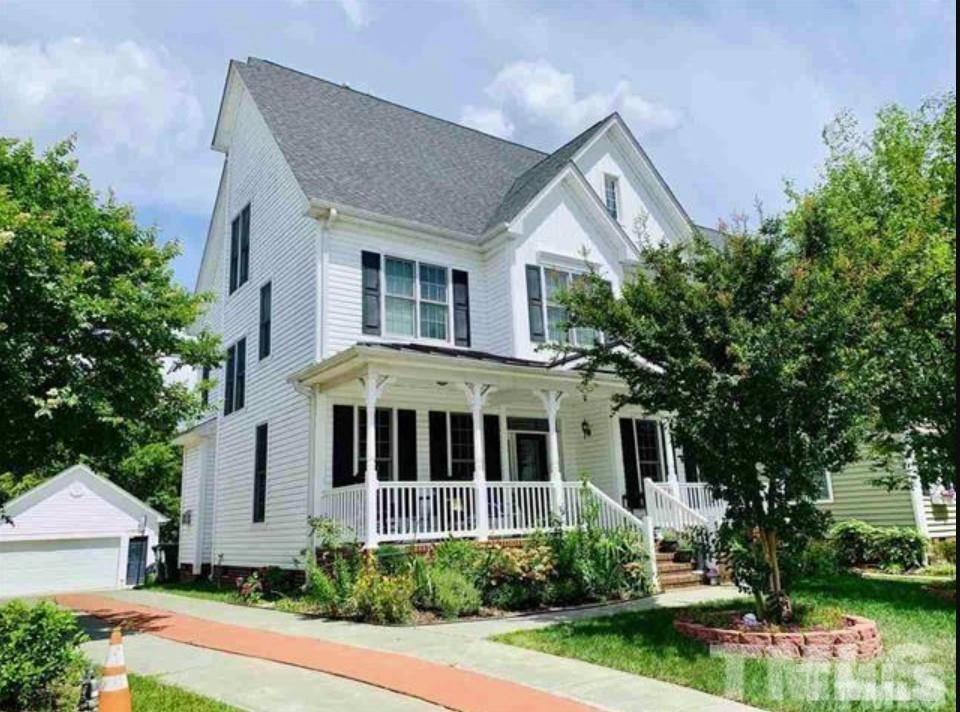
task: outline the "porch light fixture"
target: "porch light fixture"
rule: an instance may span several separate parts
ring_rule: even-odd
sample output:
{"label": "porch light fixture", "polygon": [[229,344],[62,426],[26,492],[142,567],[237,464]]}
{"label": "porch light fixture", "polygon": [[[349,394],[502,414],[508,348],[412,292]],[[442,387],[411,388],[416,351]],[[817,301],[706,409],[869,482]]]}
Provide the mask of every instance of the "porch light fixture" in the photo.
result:
{"label": "porch light fixture", "polygon": [[592,430],[590,425],[588,421],[584,418],[581,424],[581,428],[584,438],[588,438],[592,436]]}

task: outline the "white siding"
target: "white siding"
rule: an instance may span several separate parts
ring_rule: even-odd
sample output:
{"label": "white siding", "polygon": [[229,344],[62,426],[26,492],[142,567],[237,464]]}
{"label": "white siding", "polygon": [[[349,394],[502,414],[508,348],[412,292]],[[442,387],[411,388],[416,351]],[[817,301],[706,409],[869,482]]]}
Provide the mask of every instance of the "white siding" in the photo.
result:
{"label": "white siding", "polygon": [[[314,361],[316,337],[317,221],[305,216],[306,200],[252,99],[244,92],[238,110],[225,180],[224,216],[221,239],[228,245],[229,222],[250,202],[251,206],[249,281],[227,297],[225,291],[228,257],[226,247],[220,255],[220,293],[223,304],[222,335],[224,347],[246,336],[246,407],[220,419],[216,459],[215,508],[212,554],[225,565],[249,566],[270,564],[289,567],[306,540],[309,427],[308,400],[287,381],[287,376]],[[252,520],[255,427],[265,421],[269,427],[266,510],[266,522],[254,524]],[[270,357],[258,362],[259,289],[266,281],[272,281],[272,348]]]}
{"label": "white siding", "polygon": [[538,351],[535,343],[530,340],[526,292],[526,265],[549,264],[540,257],[546,255],[563,258],[564,264],[554,263],[562,269],[567,261],[582,271],[586,266],[581,257],[585,248],[589,259],[603,276],[611,281],[615,290],[619,290],[622,277],[618,245],[611,244],[610,239],[595,237],[603,230],[582,205],[584,198],[576,195],[574,188],[562,182],[551,190],[522,220],[522,230],[525,237],[516,244],[511,269],[512,320],[513,326],[514,355],[522,358],[548,360],[552,355],[548,352]]}
{"label": "white siding", "polygon": [[[363,229],[340,222],[325,234],[325,240],[328,262],[327,274],[328,286],[324,296],[328,300],[326,340],[328,351],[324,356],[328,357],[361,341],[389,341],[410,342],[411,338],[368,335],[362,333],[361,252],[366,251],[463,270],[468,273],[469,294],[471,318],[471,349],[489,350],[491,345],[484,313],[491,298],[497,298],[485,278],[484,262],[477,250],[430,238],[404,237],[367,228]],[[448,328],[449,341],[446,345],[453,348],[452,328]]]}
{"label": "white siding", "polygon": [[933,505],[929,496],[923,496],[924,510],[929,536],[933,538],[956,538],[956,504]]}
{"label": "white siding", "polygon": [[634,222],[638,216],[645,213],[648,217],[647,227],[650,238],[654,241],[661,241],[665,236],[672,239],[676,236],[669,234],[669,219],[652,195],[655,179],[652,175],[643,175],[634,168],[636,157],[628,158],[627,151],[634,152],[633,146],[627,149],[608,132],[593,143],[576,162],[591,186],[605,204],[605,175],[617,177],[619,190],[618,220],[631,239],[635,239]]}
{"label": "white siding", "polygon": [[200,516],[199,507],[199,484],[201,472],[201,454],[202,446],[196,445],[183,447],[183,466],[181,478],[180,508],[182,513],[191,512],[190,523],[181,523],[179,537],[179,550],[178,559],[179,563],[196,564],[197,524]]}
{"label": "white siding", "polygon": [[200,514],[201,559],[200,563],[211,563],[212,559],[214,500],[214,481],[216,469],[216,438],[211,438],[206,440],[203,447],[202,482],[202,493],[198,510]]}

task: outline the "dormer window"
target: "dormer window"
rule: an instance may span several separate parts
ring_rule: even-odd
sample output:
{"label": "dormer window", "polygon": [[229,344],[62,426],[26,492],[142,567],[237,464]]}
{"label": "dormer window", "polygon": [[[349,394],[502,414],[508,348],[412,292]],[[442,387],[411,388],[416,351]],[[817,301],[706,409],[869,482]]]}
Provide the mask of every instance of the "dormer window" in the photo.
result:
{"label": "dormer window", "polygon": [[611,175],[604,175],[604,182],[605,203],[608,211],[612,218],[618,221],[619,215],[619,206],[618,193],[619,189],[618,184],[618,178]]}

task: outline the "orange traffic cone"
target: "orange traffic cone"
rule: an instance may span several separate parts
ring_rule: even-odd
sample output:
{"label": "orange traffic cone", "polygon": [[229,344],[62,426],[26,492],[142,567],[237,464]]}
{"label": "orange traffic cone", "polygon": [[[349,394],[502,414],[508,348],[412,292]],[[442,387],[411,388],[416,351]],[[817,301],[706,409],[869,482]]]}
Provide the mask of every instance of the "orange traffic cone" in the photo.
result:
{"label": "orange traffic cone", "polygon": [[99,691],[99,712],[132,712],[132,702],[127,677],[125,664],[121,629],[117,627],[112,630],[106,663],[102,675]]}

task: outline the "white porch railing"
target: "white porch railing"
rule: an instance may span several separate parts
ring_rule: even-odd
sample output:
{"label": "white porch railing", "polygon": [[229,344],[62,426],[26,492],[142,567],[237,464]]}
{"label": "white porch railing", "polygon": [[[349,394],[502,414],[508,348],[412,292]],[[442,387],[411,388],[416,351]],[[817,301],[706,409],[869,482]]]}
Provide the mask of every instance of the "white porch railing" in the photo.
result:
{"label": "white porch railing", "polygon": [[648,478],[644,478],[644,486],[647,514],[653,525],[658,528],[679,531],[695,526],[704,526],[715,527],[723,518],[727,505],[713,496],[706,484],[694,483],[658,483]]}
{"label": "white porch railing", "polygon": [[[622,507],[591,483],[565,482],[558,489],[550,482],[487,482],[486,489],[488,514],[487,533],[491,536],[516,536],[545,530],[558,525],[566,528],[586,525],[591,511],[596,524],[605,529],[629,528],[645,534],[644,522]],[[480,523],[478,515],[478,486],[472,481],[442,482],[379,482],[376,494],[375,542],[411,542],[435,540],[450,537],[480,537]],[[321,496],[319,515],[338,521],[350,536],[360,541],[366,540],[366,490],[363,484],[332,489]],[[561,498],[559,509],[554,500],[558,490]]]}

